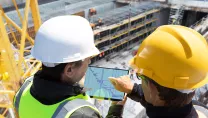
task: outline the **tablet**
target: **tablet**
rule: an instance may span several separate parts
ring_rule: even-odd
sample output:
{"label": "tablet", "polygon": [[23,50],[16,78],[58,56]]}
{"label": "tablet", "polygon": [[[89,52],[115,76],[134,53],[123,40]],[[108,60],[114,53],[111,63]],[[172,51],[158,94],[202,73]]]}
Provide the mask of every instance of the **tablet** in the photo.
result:
{"label": "tablet", "polygon": [[90,97],[98,99],[102,99],[109,100],[118,101],[123,100],[124,94],[123,92],[120,92],[115,89],[108,78],[111,77],[119,77],[124,75],[128,75],[128,70],[114,69],[110,68],[94,67],[91,66],[90,68],[89,66],[85,76],[85,81],[84,85],[85,87],[91,89],[85,93],[90,96]]}

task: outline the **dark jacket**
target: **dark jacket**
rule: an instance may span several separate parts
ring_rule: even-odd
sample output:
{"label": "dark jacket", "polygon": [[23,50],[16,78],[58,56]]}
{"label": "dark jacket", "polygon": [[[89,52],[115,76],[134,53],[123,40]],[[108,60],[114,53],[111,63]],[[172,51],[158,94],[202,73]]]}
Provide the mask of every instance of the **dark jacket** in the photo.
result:
{"label": "dark jacket", "polygon": [[[79,95],[80,94],[85,94],[82,87],[81,88],[78,84],[72,85],[70,85],[56,81],[50,81],[53,80],[42,74],[41,75],[41,71],[37,73],[36,73],[33,80],[33,83],[30,90],[31,95],[40,102],[45,105],[51,105],[62,101],[70,97]],[[70,118],[78,118],[76,117],[85,118],[99,118],[99,114],[95,111],[92,109],[88,107],[84,107],[80,108],[73,113]],[[116,105],[110,107],[109,110],[107,117],[114,118],[121,118],[123,107],[122,105]]]}
{"label": "dark jacket", "polygon": [[[128,97],[135,101],[139,102],[144,106],[146,110],[144,112],[146,111],[146,113],[143,113],[142,117],[141,115],[138,117],[149,118],[147,117],[152,118],[197,118],[199,117],[196,111],[196,108],[198,107],[194,107],[192,102],[187,105],[184,106],[179,108],[172,108],[164,106],[164,107],[159,106],[154,106],[146,102],[144,98],[143,92],[141,86],[142,85],[134,84],[133,90],[132,90],[131,94],[128,95]],[[205,111],[200,110],[206,115],[207,115],[207,110]]]}

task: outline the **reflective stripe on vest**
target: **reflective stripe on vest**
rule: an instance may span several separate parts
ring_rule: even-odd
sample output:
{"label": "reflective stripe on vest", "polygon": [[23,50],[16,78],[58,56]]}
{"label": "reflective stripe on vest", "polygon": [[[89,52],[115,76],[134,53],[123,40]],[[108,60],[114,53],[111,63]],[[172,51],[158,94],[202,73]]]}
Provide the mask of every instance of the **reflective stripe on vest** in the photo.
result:
{"label": "reflective stripe on vest", "polygon": [[[87,102],[86,100],[88,100],[89,96],[83,96],[82,94],[75,96],[73,96],[62,101],[53,105],[46,105],[42,104],[33,97],[30,93],[30,88],[32,84],[32,81],[33,77],[27,79],[17,93],[14,99],[14,103],[15,107],[18,112],[20,116],[20,118],[29,118],[27,117],[34,118],[48,118],[53,116],[53,118],[62,118],[67,117],[67,118],[76,110],[80,108],[85,106],[89,107],[95,111],[101,116],[99,113],[99,112],[96,107],[92,104]],[[66,111],[68,112],[64,112],[64,110]],[[31,107],[28,107],[29,106]]]}
{"label": "reflective stripe on vest", "polygon": [[14,101],[14,105],[16,109],[16,110],[19,114],[19,107],[20,99],[22,95],[23,92],[28,85],[32,82],[33,78],[33,76],[30,77],[26,80],[25,81],[23,85],[21,87],[17,93]]}
{"label": "reflective stripe on vest", "polygon": [[63,117],[68,118],[70,116],[71,116],[72,113],[78,109],[86,106],[89,107],[95,111],[100,115],[99,112],[96,107],[92,104],[82,99],[77,99],[70,101],[66,101],[59,105],[59,106],[53,115],[53,117],[51,118],[65,118]]}

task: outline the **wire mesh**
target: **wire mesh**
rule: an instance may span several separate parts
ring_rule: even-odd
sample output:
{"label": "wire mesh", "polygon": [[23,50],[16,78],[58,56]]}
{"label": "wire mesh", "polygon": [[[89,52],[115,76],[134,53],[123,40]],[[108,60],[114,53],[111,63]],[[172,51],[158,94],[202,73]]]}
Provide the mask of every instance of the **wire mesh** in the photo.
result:
{"label": "wire mesh", "polygon": [[[69,14],[73,14],[77,12],[81,12],[82,11],[90,8],[96,6],[103,4],[104,4],[115,1],[116,0],[61,0],[52,2],[44,4],[43,4],[39,6],[41,18],[43,22],[51,18],[56,16]],[[11,11],[6,13],[12,20],[20,26],[21,26],[21,23],[17,14],[16,11]],[[33,23],[32,18],[30,13],[29,15],[28,23],[28,27],[34,26],[33,25]],[[20,12],[23,17],[24,15],[24,9],[20,9]]]}
{"label": "wire mesh", "polygon": [[[93,7],[112,2],[116,1],[114,0],[61,0],[57,1],[44,4],[39,6],[41,17],[43,22],[53,17],[61,15],[72,14],[83,11],[84,10],[89,9]],[[126,6],[112,10],[111,11],[96,15],[91,17],[91,22],[96,23],[98,23],[98,20],[101,19],[105,25],[111,25],[119,22],[130,17],[133,17],[146,11],[160,7],[160,4],[156,2],[145,2],[139,3],[135,2],[130,5],[131,6]],[[16,11],[9,11],[11,12],[7,12],[7,15],[20,26],[21,26],[21,23],[19,18],[17,15]],[[28,27],[32,27],[33,26],[32,15],[29,13]],[[24,9],[20,9],[20,12],[23,17],[24,15]]]}
{"label": "wire mesh", "polygon": [[160,7],[160,4],[155,2],[144,2],[140,3],[135,3],[130,5],[132,6],[126,6],[119,8],[113,10],[105,13],[104,14],[100,14],[93,16],[92,15],[91,22],[92,22],[96,24],[96,22],[97,24],[100,18],[104,24],[108,26],[109,25],[116,24],[114,23],[119,23],[121,21],[129,18],[130,17],[128,16],[133,17],[137,15],[150,10],[155,9]]}
{"label": "wire mesh", "polygon": [[[64,9],[63,8],[67,7],[65,6],[78,2],[85,1],[87,0],[59,0],[61,1],[56,1],[40,5],[39,7],[40,11],[40,14],[43,21],[47,20],[49,18],[50,14],[54,13],[57,12],[57,14],[61,13],[56,11],[58,11],[62,10],[64,13]],[[20,26],[21,26],[21,23],[17,14],[16,11],[12,11],[5,13],[16,23]],[[33,24],[31,14],[29,14],[28,25],[30,28]],[[24,9],[20,9],[20,12],[23,17],[24,15]]]}

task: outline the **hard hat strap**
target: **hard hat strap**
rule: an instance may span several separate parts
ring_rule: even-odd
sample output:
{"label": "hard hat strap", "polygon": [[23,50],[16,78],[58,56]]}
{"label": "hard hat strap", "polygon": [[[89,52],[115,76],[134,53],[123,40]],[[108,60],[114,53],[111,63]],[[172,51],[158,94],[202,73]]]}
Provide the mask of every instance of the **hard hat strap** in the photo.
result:
{"label": "hard hat strap", "polygon": [[[42,62],[43,65],[47,67],[54,67],[62,63],[54,63]],[[83,62],[85,59],[80,60]],[[66,61],[66,63],[67,63],[67,62]]]}
{"label": "hard hat strap", "polygon": [[[195,89],[187,90],[175,89],[176,90],[182,93],[184,93],[188,94],[194,91],[195,91]],[[148,81],[145,76],[141,75],[138,73],[136,73],[137,77],[137,78],[141,78],[147,85]]]}
{"label": "hard hat strap", "polygon": [[42,62],[43,65],[47,67],[54,67],[60,64],[61,63],[52,63]]}
{"label": "hard hat strap", "polygon": [[194,91],[195,91],[195,89],[189,90],[183,90],[175,89],[178,91],[182,93],[184,93],[188,94]]}

